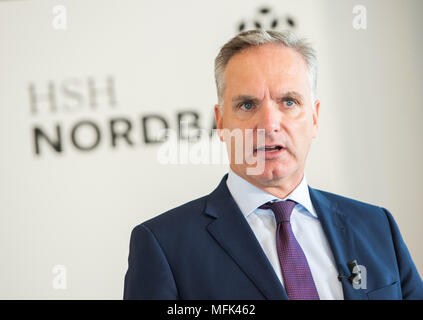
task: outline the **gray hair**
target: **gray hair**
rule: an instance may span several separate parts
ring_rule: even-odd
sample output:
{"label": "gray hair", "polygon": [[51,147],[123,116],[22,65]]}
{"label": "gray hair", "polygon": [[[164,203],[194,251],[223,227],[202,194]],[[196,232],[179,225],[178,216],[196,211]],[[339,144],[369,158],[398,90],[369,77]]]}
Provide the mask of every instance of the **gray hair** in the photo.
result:
{"label": "gray hair", "polygon": [[299,38],[292,32],[287,30],[282,32],[258,30],[250,30],[238,34],[224,45],[215,59],[215,78],[219,105],[223,107],[223,93],[225,88],[224,77],[224,71],[230,59],[235,55],[245,49],[271,43],[280,44],[293,49],[297,51],[304,59],[308,68],[312,97],[313,101],[316,95],[317,81],[317,60],[315,51],[305,39]]}

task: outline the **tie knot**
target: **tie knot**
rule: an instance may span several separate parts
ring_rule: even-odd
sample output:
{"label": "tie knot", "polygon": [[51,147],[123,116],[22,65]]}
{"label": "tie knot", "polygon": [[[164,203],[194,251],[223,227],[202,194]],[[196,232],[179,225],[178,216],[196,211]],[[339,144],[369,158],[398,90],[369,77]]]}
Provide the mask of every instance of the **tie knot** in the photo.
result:
{"label": "tie knot", "polygon": [[263,209],[271,209],[274,213],[276,220],[277,224],[281,223],[282,222],[288,222],[290,221],[290,217],[294,208],[296,204],[296,202],[292,200],[287,200],[283,201],[273,202],[268,202],[258,208]]}

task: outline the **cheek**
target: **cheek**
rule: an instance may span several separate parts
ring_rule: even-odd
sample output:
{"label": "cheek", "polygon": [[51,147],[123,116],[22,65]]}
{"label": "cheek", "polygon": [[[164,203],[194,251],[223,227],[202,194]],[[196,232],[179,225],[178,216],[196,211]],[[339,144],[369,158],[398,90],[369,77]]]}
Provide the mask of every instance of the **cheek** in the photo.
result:
{"label": "cheek", "polygon": [[230,130],[239,129],[244,131],[245,129],[249,129],[253,128],[253,123],[250,121],[241,120],[231,113],[226,115],[224,114],[222,122],[222,127]]}
{"label": "cheek", "polygon": [[286,129],[293,142],[296,147],[307,146],[310,144],[313,136],[313,130],[312,117],[304,117],[304,118],[293,121],[290,126]]}
{"label": "cheek", "polygon": [[225,128],[230,128],[234,125],[234,121],[233,116],[232,116],[230,111],[225,108],[222,115],[222,127]]}

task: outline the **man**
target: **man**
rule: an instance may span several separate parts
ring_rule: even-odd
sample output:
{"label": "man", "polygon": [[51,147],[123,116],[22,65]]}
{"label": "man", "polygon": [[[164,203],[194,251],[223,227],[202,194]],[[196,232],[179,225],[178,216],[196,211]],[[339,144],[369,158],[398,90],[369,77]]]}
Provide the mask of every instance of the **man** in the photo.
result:
{"label": "man", "polygon": [[[320,104],[316,97],[316,58],[313,50],[304,40],[296,38],[291,32],[280,33],[271,31],[247,31],[238,35],[223,46],[215,62],[215,73],[219,104],[215,106],[215,117],[221,140],[227,144],[229,150],[236,150],[235,141],[226,134],[240,129],[246,152],[243,161],[236,161],[236,152],[229,152],[230,170],[211,194],[182,205],[137,226],[132,232],[130,245],[129,266],[125,279],[124,299],[423,299],[423,284],[392,216],[386,209],[308,187],[304,170],[312,139],[316,137]],[[256,172],[249,171],[261,161],[265,164]],[[252,143],[251,151],[246,147],[248,141]]]}

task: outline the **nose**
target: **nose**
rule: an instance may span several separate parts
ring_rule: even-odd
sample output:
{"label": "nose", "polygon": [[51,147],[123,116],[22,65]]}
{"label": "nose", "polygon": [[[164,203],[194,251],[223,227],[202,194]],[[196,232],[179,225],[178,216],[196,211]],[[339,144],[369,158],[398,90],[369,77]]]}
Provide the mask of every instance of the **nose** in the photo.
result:
{"label": "nose", "polygon": [[271,100],[265,100],[262,105],[259,112],[257,114],[258,119],[257,120],[257,129],[264,129],[266,135],[270,135],[279,132],[281,129],[282,113],[279,108],[277,103]]}

